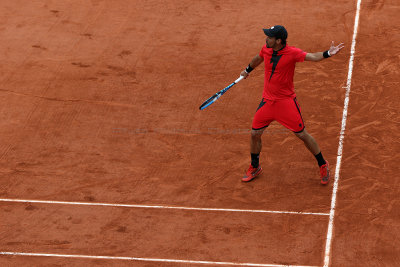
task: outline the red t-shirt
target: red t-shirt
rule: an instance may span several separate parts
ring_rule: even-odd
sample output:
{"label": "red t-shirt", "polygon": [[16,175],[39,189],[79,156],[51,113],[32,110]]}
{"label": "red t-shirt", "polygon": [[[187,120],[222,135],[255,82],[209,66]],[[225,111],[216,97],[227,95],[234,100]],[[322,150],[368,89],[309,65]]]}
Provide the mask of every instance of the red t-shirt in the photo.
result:
{"label": "red t-shirt", "polygon": [[282,49],[274,52],[272,48],[267,48],[265,44],[258,55],[264,59],[265,69],[265,80],[264,85],[263,98],[271,100],[276,100],[288,98],[294,98],[295,96],[293,80],[295,67],[296,62],[303,62],[307,53],[295,47],[290,46],[286,46]]}

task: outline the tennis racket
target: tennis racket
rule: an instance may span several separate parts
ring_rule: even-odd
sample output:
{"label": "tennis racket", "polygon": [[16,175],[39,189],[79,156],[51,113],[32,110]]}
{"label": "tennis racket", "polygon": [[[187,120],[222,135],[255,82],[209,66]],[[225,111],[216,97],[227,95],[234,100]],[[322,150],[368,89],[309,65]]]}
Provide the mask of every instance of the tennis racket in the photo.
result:
{"label": "tennis racket", "polygon": [[206,108],[215,102],[219,98],[228,90],[244,78],[244,76],[241,76],[232,83],[209,98],[198,108],[201,110],[202,110]]}

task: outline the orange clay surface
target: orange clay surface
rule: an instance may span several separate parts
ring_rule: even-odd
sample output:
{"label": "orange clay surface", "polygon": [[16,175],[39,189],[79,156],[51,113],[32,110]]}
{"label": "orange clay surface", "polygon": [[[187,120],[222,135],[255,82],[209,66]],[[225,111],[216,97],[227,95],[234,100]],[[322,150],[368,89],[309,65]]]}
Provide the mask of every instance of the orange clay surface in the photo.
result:
{"label": "orange clay surface", "polygon": [[[295,87],[307,129],[318,142],[334,176],[356,8],[356,1],[276,1],[108,0],[33,1],[1,0],[0,8],[0,199],[0,252],[19,252],[92,255],[261,264],[323,265],[329,216],[133,208],[9,202],[3,199],[19,199],[215,208],[330,213],[333,182],[326,186],[320,185],[316,160],[296,137],[277,123],[273,123],[264,134],[261,162],[265,172],[251,183],[242,183],[240,179],[249,164],[249,134],[252,118],[260,100],[263,86],[263,67],[258,68],[206,110],[199,112],[198,107],[204,100],[233,81],[260,50],[266,39],[261,28],[278,24],[285,25],[289,33],[288,43],[309,52],[326,51],[332,40],[345,43],[346,47],[336,56],[318,63],[299,63],[296,68]],[[336,207],[330,266],[400,266],[400,249],[399,108],[400,30],[398,1],[362,0],[361,11]],[[1,255],[0,266],[205,266],[199,264]]]}

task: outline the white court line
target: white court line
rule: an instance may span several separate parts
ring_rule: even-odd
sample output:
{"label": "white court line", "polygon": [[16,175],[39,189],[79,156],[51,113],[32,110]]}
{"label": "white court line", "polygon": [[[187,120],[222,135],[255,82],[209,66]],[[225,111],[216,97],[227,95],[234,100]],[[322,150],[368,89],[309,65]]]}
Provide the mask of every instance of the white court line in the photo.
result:
{"label": "white court line", "polygon": [[56,201],[36,200],[14,199],[0,199],[0,202],[10,202],[31,203],[52,204],[75,205],[98,206],[118,207],[139,208],[169,209],[185,210],[208,211],[213,211],[236,212],[259,213],[289,214],[306,215],[311,215],[328,216],[330,213],[320,213],[306,212],[284,211],[258,210],[236,209],[211,208],[184,207],[178,206],[154,205],[125,204],[98,203],[92,202],[76,202]]}
{"label": "white court line", "polygon": [[353,69],[353,65],[355,52],[356,40],[358,29],[360,12],[361,0],[357,0],[357,9],[355,17],[353,35],[348,69],[348,73],[346,90],[342,120],[339,142],[338,148],[334,182],[329,219],[329,224],[327,234],[326,244],[325,248],[324,267],[328,267],[330,260],[330,255],[332,239],[334,216],[335,216],[336,194],[337,194],[339,178],[342,156],[345,131],[347,116],[349,101],[349,97],[351,86],[352,75]]}
{"label": "white court line", "polygon": [[157,262],[177,263],[204,264],[211,265],[209,264],[217,265],[221,265],[244,266],[256,266],[279,267],[287,267],[291,266],[296,267],[317,267],[315,266],[291,265],[267,264],[245,263],[225,262],[203,261],[186,260],[166,259],[148,258],[126,257],[104,256],[77,255],[58,254],[32,253],[10,252],[0,252],[0,255],[21,256],[29,256],[50,257],[73,258],[99,259],[122,260],[138,261]]}

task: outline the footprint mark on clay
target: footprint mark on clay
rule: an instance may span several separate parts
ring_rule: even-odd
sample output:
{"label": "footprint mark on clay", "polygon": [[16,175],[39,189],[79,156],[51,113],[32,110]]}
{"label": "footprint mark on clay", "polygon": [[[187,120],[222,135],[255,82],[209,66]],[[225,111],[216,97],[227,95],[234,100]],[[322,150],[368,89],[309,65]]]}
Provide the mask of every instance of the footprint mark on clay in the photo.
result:
{"label": "footprint mark on clay", "polygon": [[132,55],[131,54],[133,53],[131,51],[127,50],[123,50],[122,52],[117,55],[121,57]]}
{"label": "footprint mark on clay", "polygon": [[24,210],[31,211],[39,208],[37,208],[37,207],[30,204],[24,208],[26,209]]}
{"label": "footprint mark on clay", "polygon": [[50,13],[51,11],[54,15],[58,16],[60,11],[56,10],[50,10]]}
{"label": "footprint mark on clay", "polygon": [[87,68],[91,66],[92,65],[86,64],[84,64],[80,62],[74,62],[70,64],[73,64],[71,65],[77,66],[83,68]]}
{"label": "footprint mark on clay", "polygon": [[93,35],[89,33],[84,33],[86,34],[82,34],[80,35],[88,38],[89,39],[94,39],[92,38],[93,36]]}
{"label": "footprint mark on clay", "polygon": [[114,71],[122,71],[125,69],[123,68],[118,66],[108,65],[107,64],[107,68]]}
{"label": "footprint mark on clay", "polygon": [[47,50],[48,49],[39,45],[32,45],[33,48],[35,48],[43,50]]}
{"label": "footprint mark on clay", "polygon": [[84,199],[85,201],[89,201],[92,202],[96,199],[94,197],[89,195],[90,196],[85,196]]}
{"label": "footprint mark on clay", "polygon": [[115,231],[122,233],[128,232],[127,231],[127,227],[123,226],[119,226],[117,230]]}
{"label": "footprint mark on clay", "polygon": [[71,220],[72,224],[81,224],[82,223],[82,219],[76,218],[77,219],[73,219]]}

